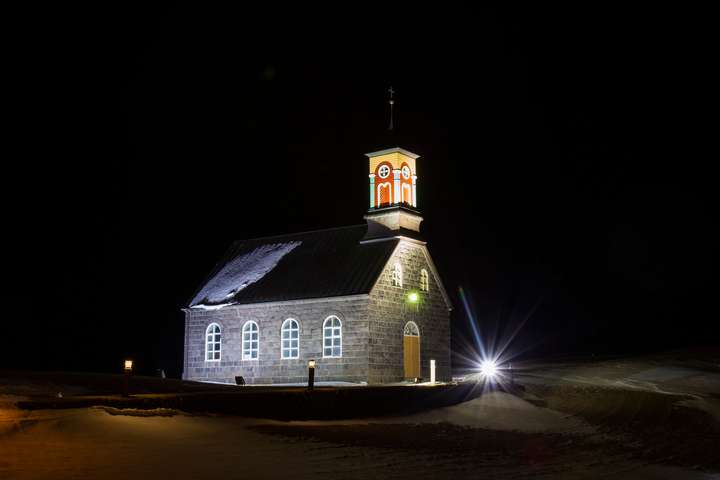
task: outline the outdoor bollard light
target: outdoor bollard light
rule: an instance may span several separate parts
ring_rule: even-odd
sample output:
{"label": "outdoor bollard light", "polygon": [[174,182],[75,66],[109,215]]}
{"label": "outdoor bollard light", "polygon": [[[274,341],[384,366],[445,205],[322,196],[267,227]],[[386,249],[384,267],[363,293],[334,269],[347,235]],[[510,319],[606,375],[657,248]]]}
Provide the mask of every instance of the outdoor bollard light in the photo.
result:
{"label": "outdoor bollard light", "polygon": [[123,396],[128,398],[129,394],[129,377],[132,370],[133,365],[133,361],[129,359],[124,361],[124,377]]}
{"label": "outdoor bollard light", "polygon": [[436,381],[436,363],[435,359],[431,359],[430,362],[430,381],[433,385]]}
{"label": "outdoor bollard light", "polygon": [[316,363],[314,359],[312,359],[308,361],[308,390],[313,390],[314,386],[315,366]]}

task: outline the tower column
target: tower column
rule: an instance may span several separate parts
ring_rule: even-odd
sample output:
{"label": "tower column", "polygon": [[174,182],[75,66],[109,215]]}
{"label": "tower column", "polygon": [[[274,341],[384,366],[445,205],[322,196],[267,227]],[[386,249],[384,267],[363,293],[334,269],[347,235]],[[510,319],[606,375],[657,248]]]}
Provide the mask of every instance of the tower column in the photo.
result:
{"label": "tower column", "polygon": [[393,187],[394,195],[394,199],[393,204],[401,204],[401,181],[400,183],[401,169],[393,169],[394,183],[394,189]]}
{"label": "tower column", "polygon": [[369,186],[369,190],[370,208],[375,208],[375,174],[370,173],[369,176],[370,182]]}
{"label": "tower column", "polygon": [[416,175],[412,175],[412,206],[416,208],[417,208],[416,193],[416,185],[417,177]]}

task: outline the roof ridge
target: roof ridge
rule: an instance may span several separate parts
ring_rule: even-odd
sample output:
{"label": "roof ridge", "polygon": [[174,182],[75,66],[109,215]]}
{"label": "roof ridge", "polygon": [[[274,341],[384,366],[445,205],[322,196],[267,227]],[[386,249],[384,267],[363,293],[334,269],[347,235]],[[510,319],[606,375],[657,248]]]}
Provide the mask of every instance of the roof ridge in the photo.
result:
{"label": "roof ridge", "polygon": [[262,240],[270,240],[284,237],[314,233],[325,232],[329,231],[347,229],[367,226],[367,224],[356,224],[352,225],[348,225],[339,227],[333,227],[329,228],[296,232],[284,234],[261,237],[256,237],[252,238],[233,240],[233,246],[234,246],[242,242],[246,242]]}

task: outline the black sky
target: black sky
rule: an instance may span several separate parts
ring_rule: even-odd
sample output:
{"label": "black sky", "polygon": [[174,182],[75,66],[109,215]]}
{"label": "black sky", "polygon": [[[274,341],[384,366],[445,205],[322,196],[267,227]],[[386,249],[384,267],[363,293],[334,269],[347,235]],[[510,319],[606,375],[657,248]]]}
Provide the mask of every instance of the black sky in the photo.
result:
{"label": "black sky", "polygon": [[[708,89],[714,60],[702,12],[544,9],[504,11],[422,7],[297,10],[161,5],[16,13],[17,31],[4,62],[8,127],[3,182],[8,289],[3,290],[2,366],[111,371],[121,357],[132,354],[147,373],[159,367],[179,375],[182,350],[182,306],[232,240],[360,223],[367,206],[366,152],[398,145],[420,154],[418,200],[430,249],[456,302],[454,335],[460,351],[469,334],[457,287],[465,290],[484,332],[504,338],[523,317],[533,312],[512,347],[530,355],[651,350],[714,343],[716,246],[712,154],[702,148],[710,134]],[[397,92],[396,135],[388,140],[386,90],[392,84]]]}

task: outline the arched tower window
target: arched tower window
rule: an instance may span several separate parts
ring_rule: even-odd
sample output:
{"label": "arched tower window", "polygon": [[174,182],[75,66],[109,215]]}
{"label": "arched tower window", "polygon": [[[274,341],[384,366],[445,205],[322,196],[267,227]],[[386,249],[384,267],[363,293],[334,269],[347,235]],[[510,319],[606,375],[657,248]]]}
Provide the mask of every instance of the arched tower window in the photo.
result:
{"label": "arched tower window", "polygon": [[398,287],[403,287],[402,268],[399,262],[396,262],[393,267],[391,279],[393,286]]}
{"label": "arched tower window", "polygon": [[377,189],[377,201],[378,207],[386,207],[391,205],[392,201],[392,184],[389,182],[386,182],[378,184]]}
{"label": "arched tower window", "polygon": [[205,357],[206,361],[221,361],[221,327],[216,323],[211,323],[206,330],[206,340],[205,349],[206,353]]}
{"label": "arched tower window", "polygon": [[336,316],[333,315],[326,318],[323,323],[323,357],[342,357],[342,327],[340,319]]}
{"label": "arched tower window", "polygon": [[401,190],[400,195],[400,201],[404,204],[409,205],[414,207],[413,190],[413,176],[412,171],[409,165],[404,162],[401,168],[400,181],[400,185]]}
{"label": "arched tower window", "polygon": [[425,292],[429,291],[429,275],[426,269],[421,269],[420,276],[420,289]]}
{"label": "arched tower window", "polygon": [[284,321],[281,328],[281,359],[294,359],[299,358],[299,324],[295,319],[289,318]]}
{"label": "arched tower window", "polygon": [[402,188],[402,202],[409,205],[413,205],[412,196],[411,185],[407,183],[403,183]]}
{"label": "arched tower window", "polygon": [[244,324],[242,331],[242,360],[254,360],[258,359],[259,349],[259,331],[258,326],[254,321],[249,321]]}

